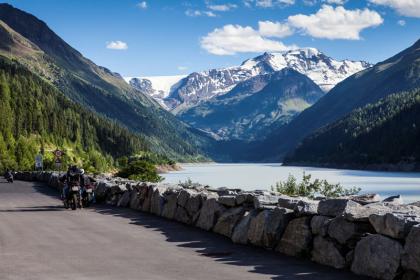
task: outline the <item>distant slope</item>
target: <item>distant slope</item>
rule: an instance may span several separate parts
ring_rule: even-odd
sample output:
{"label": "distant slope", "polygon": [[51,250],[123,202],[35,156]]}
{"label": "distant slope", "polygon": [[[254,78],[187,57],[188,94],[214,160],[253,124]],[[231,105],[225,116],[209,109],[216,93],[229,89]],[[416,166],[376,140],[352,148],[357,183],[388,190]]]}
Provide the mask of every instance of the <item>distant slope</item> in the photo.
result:
{"label": "distant slope", "polygon": [[[34,157],[39,151],[40,147],[60,148],[67,147],[73,151],[65,157],[70,163],[83,158],[85,167],[93,167],[97,171],[103,171],[109,163],[109,156],[116,158],[123,156],[128,156],[143,151],[148,151],[149,147],[144,139],[132,133],[127,129],[111,121],[97,115],[71,101],[50,84],[32,73],[17,62],[0,56],[0,170],[7,168],[26,170],[33,168]],[[53,167],[50,161],[49,169]]]}
{"label": "distant slope", "polygon": [[212,98],[184,111],[179,112],[177,116],[182,120],[197,128],[201,129],[210,133],[221,139],[231,140],[236,139],[250,141],[257,139],[263,139],[271,129],[284,125],[291,121],[296,115],[317,101],[324,93],[313,81],[306,76],[290,68],[285,69],[269,74],[256,76],[238,84],[229,92],[223,95]]}
{"label": "distant slope", "polygon": [[118,121],[132,130],[144,136],[153,151],[170,156],[175,159],[193,159],[200,156],[201,151],[199,147],[207,145],[208,139],[192,132],[192,130],[163,109],[150,97],[132,88],[123,80],[121,76],[95,64],[84,57],[53,32],[46,24],[30,14],[14,8],[7,4],[0,4],[0,22],[1,38],[6,38],[0,44],[0,54],[15,59],[32,71],[55,85],[60,91],[73,100],[103,115]]}
{"label": "distant slope", "polygon": [[390,168],[394,169],[398,168],[408,170],[420,170],[420,89],[394,94],[382,99],[375,103],[353,111],[348,116],[321,129],[305,139],[301,145],[284,161],[289,164],[303,164],[361,168],[378,168],[385,169]]}
{"label": "distant slope", "polygon": [[398,54],[382,62],[377,64],[373,67],[360,72],[348,78],[340,83],[316,103],[312,106],[304,111],[288,125],[272,133],[263,143],[257,144],[248,155],[250,159],[259,160],[281,160],[285,154],[293,150],[303,138],[312,133],[317,129],[341,118],[357,108],[362,107],[370,103],[374,103],[392,93],[410,90],[420,86],[420,39],[414,45]]}

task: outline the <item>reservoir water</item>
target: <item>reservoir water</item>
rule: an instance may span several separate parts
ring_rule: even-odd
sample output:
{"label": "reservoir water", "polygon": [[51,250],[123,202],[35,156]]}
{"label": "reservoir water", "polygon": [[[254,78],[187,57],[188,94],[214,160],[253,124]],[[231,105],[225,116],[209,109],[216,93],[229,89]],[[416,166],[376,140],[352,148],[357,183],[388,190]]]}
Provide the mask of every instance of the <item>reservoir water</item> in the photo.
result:
{"label": "reservoir water", "polygon": [[290,173],[301,180],[303,172],[312,175],[312,178],[325,179],[331,183],[339,183],[346,187],[359,187],[362,189],[361,193],[378,193],[384,198],[391,195],[402,194],[405,203],[420,201],[420,173],[392,172],[365,171],[307,167],[297,167],[283,166],[277,163],[273,164],[230,164],[207,163],[203,164],[181,164],[183,170],[171,172],[161,175],[165,178],[164,182],[175,183],[183,182],[189,179],[195,182],[213,187],[217,187],[240,188],[246,190],[269,190],[276,182],[286,180]]}

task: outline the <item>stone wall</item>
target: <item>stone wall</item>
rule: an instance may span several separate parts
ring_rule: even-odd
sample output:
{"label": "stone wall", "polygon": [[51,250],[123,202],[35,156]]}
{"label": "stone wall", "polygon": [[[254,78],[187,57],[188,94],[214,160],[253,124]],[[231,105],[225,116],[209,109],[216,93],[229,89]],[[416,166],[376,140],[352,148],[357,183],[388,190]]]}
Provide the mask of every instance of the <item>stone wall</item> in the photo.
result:
{"label": "stone wall", "polygon": [[[270,192],[262,191],[246,192],[241,190],[215,189],[199,186],[188,188],[170,184],[137,182],[112,178],[100,178],[97,183],[96,192],[98,201],[120,207],[125,207],[146,212],[220,234],[229,238],[235,243],[255,245],[279,252],[287,255],[310,259],[315,262],[341,269],[349,269],[356,274],[369,276],[380,279],[420,279],[420,202],[407,205],[403,204],[401,197],[397,196],[383,200],[377,195],[363,195],[344,198],[311,200],[300,197],[290,197]],[[33,180],[45,182],[50,186],[59,189],[58,174],[45,172],[31,173],[17,173],[16,180]]]}

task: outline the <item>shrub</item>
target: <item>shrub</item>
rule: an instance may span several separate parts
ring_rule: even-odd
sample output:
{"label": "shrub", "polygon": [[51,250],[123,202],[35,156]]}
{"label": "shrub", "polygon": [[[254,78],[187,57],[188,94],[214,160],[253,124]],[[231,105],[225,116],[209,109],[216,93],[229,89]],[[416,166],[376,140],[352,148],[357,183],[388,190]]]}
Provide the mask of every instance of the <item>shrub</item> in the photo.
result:
{"label": "shrub", "polygon": [[135,180],[151,182],[158,182],[163,180],[164,179],[160,176],[158,174],[155,167],[152,163],[142,160],[137,160],[131,162],[127,164],[127,166],[122,168],[117,174],[117,176],[124,178],[129,178],[127,179]]}
{"label": "shrub", "polygon": [[275,186],[272,186],[272,190],[286,195],[293,196],[303,196],[312,198],[316,196],[316,195],[320,195],[331,198],[336,197],[354,195],[360,192],[361,188],[345,188],[339,184],[331,184],[324,180],[315,179],[314,181],[310,181],[312,176],[310,174],[306,175],[304,171],[302,181],[298,183],[296,178],[292,175],[289,175],[287,180],[284,182],[277,182]]}

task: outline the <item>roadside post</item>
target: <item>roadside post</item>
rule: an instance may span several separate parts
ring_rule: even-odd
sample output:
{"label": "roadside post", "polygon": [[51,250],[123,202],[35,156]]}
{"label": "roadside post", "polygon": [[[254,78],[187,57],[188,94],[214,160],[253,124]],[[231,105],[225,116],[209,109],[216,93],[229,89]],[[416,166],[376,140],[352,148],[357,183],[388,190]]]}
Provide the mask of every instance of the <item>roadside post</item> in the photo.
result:
{"label": "roadside post", "polygon": [[43,159],[42,154],[39,154],[35,156],[35,170],[39,171],[39,170],[43,171]]}
{"label": "roadside post", "polygon": [[59,176],[61,175],[61,171],[62,161],[61,159],[64,154],[64,152],[58,149],[57,149],[53,152],[55,159],[55,166],[56,168],[59,172]]}

